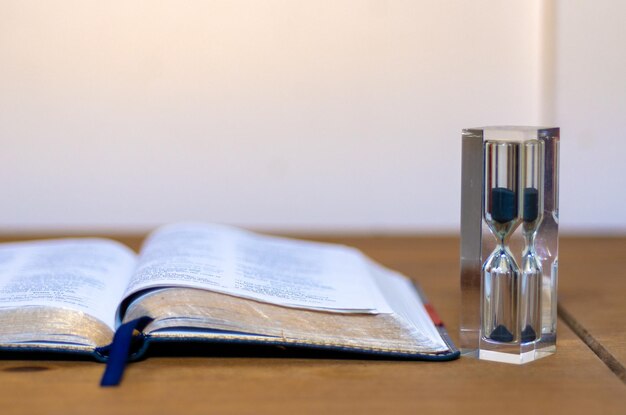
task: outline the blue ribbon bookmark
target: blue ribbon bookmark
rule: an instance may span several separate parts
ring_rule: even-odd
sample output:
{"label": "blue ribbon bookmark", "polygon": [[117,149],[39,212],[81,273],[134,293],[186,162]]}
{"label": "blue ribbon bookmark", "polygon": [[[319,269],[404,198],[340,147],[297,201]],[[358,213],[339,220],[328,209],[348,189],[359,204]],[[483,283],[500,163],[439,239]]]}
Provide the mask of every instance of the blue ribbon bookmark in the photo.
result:
{"label": "blue ribbon bookmark", "polygon": [[105,371],[101,380],[101,386],[116,386],[120,384],[124,371],[125,367],[130,355],[131,348],[133,341],[133,333],[135,330],[142,331],[153,319],[150,317],[142,317],[121,325],[115,333],[110,349]]}

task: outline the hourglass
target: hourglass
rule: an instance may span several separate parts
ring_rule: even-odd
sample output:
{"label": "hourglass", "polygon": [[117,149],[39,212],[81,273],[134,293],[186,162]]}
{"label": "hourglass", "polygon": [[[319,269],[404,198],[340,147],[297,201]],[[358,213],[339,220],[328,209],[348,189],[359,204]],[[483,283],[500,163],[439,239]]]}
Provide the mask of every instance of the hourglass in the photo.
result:
{"label": "hourglass", "polygon": [[541,335],[541,313],[542,269],[535,247],[535,237],[543,218],[544,206],[543,202],[544,162],[544,143],[538,140],[530,140],[523,143],[522,154],[522,181],[523,193],[522,216],[522,231],[525,243],[522,259],[520,293],[520,311],[521,343],[536,341]]}
{"label": "hourglass", "polygon": [[518,317],[519,305],[520,269],[507,245],[510,236],[520,223],[519,207],[520,174],[519,170],[520,144],[516,142],[496,141],[486,141],[484,145],[484,219],[490,230],[497,240],[497,246],[482,266],[481,319],[482,338],[492,341],[506,343],[520,341],[520,330]]}
{"label": "hourglass", "polygon": [[523,126],[489,126],[462,130],[462,149],[461,226],[460,260],[461,304],[460,341],[463,354],[485,360],[522,364],[553,354],[556,350],[558,251],[559,174],[558,169],[560,133],[558,128]]}

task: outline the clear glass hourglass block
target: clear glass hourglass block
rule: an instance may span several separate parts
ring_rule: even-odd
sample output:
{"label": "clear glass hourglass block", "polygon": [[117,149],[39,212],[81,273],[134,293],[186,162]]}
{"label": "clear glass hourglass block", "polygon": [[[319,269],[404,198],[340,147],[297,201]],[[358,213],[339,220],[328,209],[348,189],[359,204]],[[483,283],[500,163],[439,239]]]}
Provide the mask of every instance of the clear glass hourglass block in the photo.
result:
{"label": "clear glass hourglass block", "polygon": [[555,353],[556,337],[556,300],[558,269],[558,165],[559,129],[535,127],[487,127],[463,130],[462,140],[461,276],[462,308],[460,342],[463,353],[482,359],[521,364]]}

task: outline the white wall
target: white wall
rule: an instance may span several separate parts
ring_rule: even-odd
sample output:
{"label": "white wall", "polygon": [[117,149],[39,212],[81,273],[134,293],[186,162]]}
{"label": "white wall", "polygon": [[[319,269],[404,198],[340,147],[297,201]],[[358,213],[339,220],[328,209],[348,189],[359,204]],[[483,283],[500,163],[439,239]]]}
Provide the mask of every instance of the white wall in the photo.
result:
{"label": "white wall", "polygon": [[592,232],[626,233],[626,10],[626,2],[616,0],[580,1],[563,0],[556,3],[554,41],[555,55],[553,73],[553,107],[546,110],[546,118],[561,126],[561,219],[565,229]]}
{"label": "white wall", "polygon": [[[0,0],[0,185],[0,231],[55,229],[145,229],[166,221],[199,220],[231,223],[262,229],[318,231],[457,231],[460,189],[460,129],[487,124],[532,124],[556,121],[563,127],[562,216],[564,229],[625,227],[626,216],[618,207],[599,204],[594,183],[620,185],[624,179],[617,174],[607,176],[598,137],[590,143],[580,128],[596,131],[586,122],[585,87],[573,98],[578,76],[588,80],[593,71],[576,50],[568,52],[572,36],[595,36],[572,25],[576,18],[595,11],[590,5],[545,3],[540,0],[408,1],[359,0],[307,1],[89,1],[33,2]],[[625,53],[611,33],[603,33],[605,41],[596,51],[592,37],[584,44],[595,57],[613,50],[623,66]],[[576,177],[588,177],[585,187],[597,198],[593,207],[607,213],[600,222],[587,203],[577,203]],[[624,145],[617,140],[621,131],[609,125],[604,132],[615,146],[607,156],[616,161]],[[623,76],[604,67],[603,88]],[[606,102],[597,99],[592,116],[600,117]],[[567,63],[570,58],[587,67],[571,72]],[[611,103],[624,103],[624,83]],[[557,28],[550,25],[552,17],[559,17]],[[581,163],[596,162],[597,171]],[[622,189],[612,200],[623,201]],[[554,59],[551,46],[560,50]],[[610,29],[623,36],[622,28]]]}

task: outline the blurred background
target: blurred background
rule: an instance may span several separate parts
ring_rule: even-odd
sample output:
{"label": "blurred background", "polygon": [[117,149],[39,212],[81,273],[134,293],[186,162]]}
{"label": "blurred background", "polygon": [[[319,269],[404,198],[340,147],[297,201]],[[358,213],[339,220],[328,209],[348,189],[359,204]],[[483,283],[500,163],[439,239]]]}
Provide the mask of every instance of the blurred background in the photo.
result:
{"label": "blurred background", "polygon": [[497,124],[561,126],[561,228],[564,233],[626,233],[626,140],[626,3],[618,1],[475,0],[471,1],[336,0],[299,1],[243,0],[221,1],[0,1],[0,231],[12,233],[42,231],[144,231],[162,223],[187,220],[228,223],[263,230],[294,232],[410,233],[457,233],[460,213],[460,137],[462,128]]}

